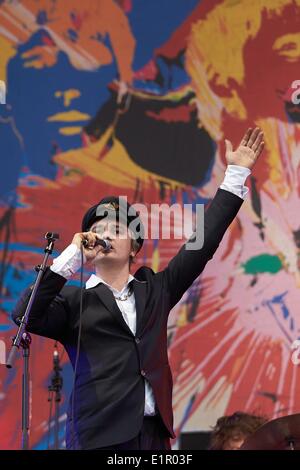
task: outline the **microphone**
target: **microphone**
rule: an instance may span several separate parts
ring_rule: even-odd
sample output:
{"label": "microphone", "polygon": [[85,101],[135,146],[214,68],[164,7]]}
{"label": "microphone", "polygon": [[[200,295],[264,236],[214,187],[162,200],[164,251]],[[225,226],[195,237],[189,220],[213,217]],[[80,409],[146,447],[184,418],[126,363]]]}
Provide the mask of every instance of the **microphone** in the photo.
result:
{"label": "microphone", "polygon": [[[111,248],[111,244],[109,240],[105,239],[96,239],[94,246],[100,245],[101,246],[104,248],[104,251],[109,251]],[[88,240],[86,239],[85,238],[82,242],[83,245],[86,249],[88,246]]]}

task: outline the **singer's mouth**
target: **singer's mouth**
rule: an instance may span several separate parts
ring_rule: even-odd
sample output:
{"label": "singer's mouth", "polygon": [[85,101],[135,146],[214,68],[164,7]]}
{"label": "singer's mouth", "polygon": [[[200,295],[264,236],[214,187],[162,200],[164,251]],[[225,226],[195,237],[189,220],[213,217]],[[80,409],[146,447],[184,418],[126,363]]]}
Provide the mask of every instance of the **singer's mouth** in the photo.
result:
{"label": "singer's mouth", "polygon": [[103,249],[103,252],[107,253],[113,250],[114,249],[111,245],[109,248]]}

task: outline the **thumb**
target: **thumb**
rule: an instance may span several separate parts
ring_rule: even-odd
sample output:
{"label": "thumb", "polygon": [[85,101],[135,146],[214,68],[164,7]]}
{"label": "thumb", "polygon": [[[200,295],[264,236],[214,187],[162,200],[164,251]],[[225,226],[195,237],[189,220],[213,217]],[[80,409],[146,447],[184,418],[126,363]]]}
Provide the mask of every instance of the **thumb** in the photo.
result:
{"label": "thumb", "polygon": [[225,139],[225,143],[226,153],[231,152],[232,152],[233,149],[232,144],[229,140]]}

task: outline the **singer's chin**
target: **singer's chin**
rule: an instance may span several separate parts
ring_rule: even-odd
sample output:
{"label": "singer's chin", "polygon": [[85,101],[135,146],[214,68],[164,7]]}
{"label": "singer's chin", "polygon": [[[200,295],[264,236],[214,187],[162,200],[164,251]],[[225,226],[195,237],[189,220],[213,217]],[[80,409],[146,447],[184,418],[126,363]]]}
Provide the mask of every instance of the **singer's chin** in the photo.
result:
{"label": "singer's chin", "polygon": [[109,255],[111,254],[111,250],[106,251],[102,251],[102,249],[96,256],[94,260],[97,261],[101,262],[104,261],[108,260],[110,257]]}

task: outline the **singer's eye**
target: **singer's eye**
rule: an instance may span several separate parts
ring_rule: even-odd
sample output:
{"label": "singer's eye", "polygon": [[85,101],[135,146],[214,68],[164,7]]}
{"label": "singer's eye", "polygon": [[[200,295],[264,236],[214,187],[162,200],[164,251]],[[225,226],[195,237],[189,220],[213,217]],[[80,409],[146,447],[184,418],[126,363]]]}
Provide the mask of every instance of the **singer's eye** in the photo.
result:
{"label": "singer's eye", "polygon": [[115,237],[119,234],[119,226],[113,223],[111,223],[108,228],[108,229],[110,236]]}
{"label": "singer's eye", "polygon": [[97,235],[102,235],[104,231],[104,227],[102,226],[95,226],[91,231],[94,233],[99,234]]}

